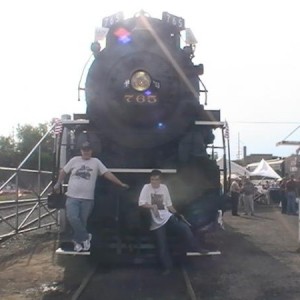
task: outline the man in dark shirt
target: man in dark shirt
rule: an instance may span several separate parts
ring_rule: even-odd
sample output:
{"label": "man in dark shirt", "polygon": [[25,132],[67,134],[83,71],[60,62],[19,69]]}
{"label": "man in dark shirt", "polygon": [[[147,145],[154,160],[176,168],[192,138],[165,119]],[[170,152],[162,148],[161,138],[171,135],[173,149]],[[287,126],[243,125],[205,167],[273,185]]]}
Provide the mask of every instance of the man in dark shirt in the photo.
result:
{"label": "man in dark shirt", "polygon": [[286,214],[287,212],[287,200],[286,196],[285,187],[287,179],[285,178],[283,178],[280,183],[280,190],[279,188],[281,203],[281,212],[282,214]]}
{"label": "man in dark shirt", "polygon": [[291,215],[295,215],[296,213],[296,195],[297,185],[295,180],[294,179],[294,175],[291,175],[289,180],[286,182],[285,189],[287,201],[287,214]]}

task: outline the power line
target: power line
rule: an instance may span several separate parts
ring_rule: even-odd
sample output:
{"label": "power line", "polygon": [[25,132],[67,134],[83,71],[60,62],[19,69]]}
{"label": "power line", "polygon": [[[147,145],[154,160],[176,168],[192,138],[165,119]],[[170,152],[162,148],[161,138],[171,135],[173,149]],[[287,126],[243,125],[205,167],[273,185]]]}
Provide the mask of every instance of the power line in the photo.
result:
{"label": "power line", "polygon": [[238,123],[243,124],[241,123],[248,124],[300,124],[300,122],[286,122],[270,121],[229,121],[229,123]]}

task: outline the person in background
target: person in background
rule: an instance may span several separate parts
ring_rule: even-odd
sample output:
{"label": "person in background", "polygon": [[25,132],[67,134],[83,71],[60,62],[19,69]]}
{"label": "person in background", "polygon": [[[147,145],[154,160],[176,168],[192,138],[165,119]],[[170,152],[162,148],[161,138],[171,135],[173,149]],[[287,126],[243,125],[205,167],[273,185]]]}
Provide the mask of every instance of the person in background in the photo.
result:
{"label": "person in background", "polygon": [[287,179],[285,178],[283,178],[280,182],[279,188],[280,196],[281,208],[281,212],[282,214],[286,214],[287,212],[287,200],[286,196],[285,187]]}
{"label": "person in background", "polygon": [[178,214],[175,208],[173,207],[169,191],[166,185],[161,183],[161,176],[162,174],[160,170],[153,170],[150,174],[150,183],[144,185],[139,196],[139,206],[150,210],[151,218],[151,222],[150,229],[154,234],[157,243],[158,257],[161,264],[164,270],[162,274],[168,274],[173,266],[173,264],[167,242],[167,232],[173,232],[179,234],[183,240],[183,244],[186,252],[190,251],[195,252],[208,253],[208,250],[200,248],[196,239],[188,223],[183,216]]}
{"label": "person in background", "polygon": [[242,187],[241,191],[243,195],[243,199],[245,212],[245,215],[252,214],[250,215],[254,216],[254,200],[255,188],[254,184],[250,181],[250,178],[245,178]]}
{"label": "person in background", "polygon": [[73,230],[73,234],[74,252],[88,251],[90,248],[91,234],[89,234],[86,227],[88,218],[94,206],[94,193],[96,182],[98,176],[103,176],[107,179],[123,188],[128,188],[129,186],[121,181],[112,173],[105,166],[99,159],[92,157],[92,149],[89,142],[84,142],[81,147],[81,156],[76,156],[70,159],[68,162],[60,171],[57,182],[53,187],[55,191],[58,191],[67,174],[70,174],[66,196],[67,196],[66,203],[66,216]]}
{"label": "person in background", "polygon": [[237,178],[235,179],[233,179],[233,180],[230,187],[231,203],[231,207],[232,215],[235,216],[239,216],[238,211],[239,202],[240,194],[240,190],[239,179]]}
{"label": "person in background", "polygon": [[290,215],[294,215],[298,214],[295,212],[297,211],[296,206],[297,189],[297,185],[293,174],[292,176],[291,174],[290,179],[288,179],[285,185],[285,190],[287,201],[287,214]]}

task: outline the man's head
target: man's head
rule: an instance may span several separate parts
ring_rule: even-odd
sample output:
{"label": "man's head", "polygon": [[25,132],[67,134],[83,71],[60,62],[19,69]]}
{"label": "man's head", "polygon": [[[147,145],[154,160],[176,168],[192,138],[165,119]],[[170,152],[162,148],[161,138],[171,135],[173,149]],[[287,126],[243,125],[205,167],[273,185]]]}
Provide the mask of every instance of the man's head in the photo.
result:
{"label": "man's head", "polygon": [[162,172],[159,170],[152,170],[150,174],[150,181],[151,185],[153,188],[157,188],[159,187],[161,182],[161,178]]}
{"label": "man's head", "polygon": [[80,149],[81,149],[81,154],[83,159],[89,159],[92,155],[92,148],[89,142],[87,141],[85,142],[83,142]]}

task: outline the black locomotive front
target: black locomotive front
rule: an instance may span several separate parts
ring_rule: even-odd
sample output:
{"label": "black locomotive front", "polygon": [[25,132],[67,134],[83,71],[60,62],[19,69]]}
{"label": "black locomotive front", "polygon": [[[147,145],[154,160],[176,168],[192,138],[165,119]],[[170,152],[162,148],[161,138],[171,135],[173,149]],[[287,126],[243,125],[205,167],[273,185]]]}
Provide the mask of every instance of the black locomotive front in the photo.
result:
{"label": "black locomotive front", "polygon": [[[149,156],[148,148],[155,152],[165,151],[164,159],[178,155],[178,146],[180,140],[199,118],[203,108],[199,102],[199,81],[198,76],[202,71],[202,66],[195,66],[192,62],[191,50],[188,46],[182,50],[180,46],[180,33],[184,28],[184,20],[180,18],[170,20],[170,14],[164,13],[162,20],[151,18],[142,13],[133,18],[125,20],[116,15],[104,20],[104,25],[108,22],[110,26],[106,39],[106,48],[99,52],[95,51],[95,59],[87,75],[86,88],[87,114],[92,123],[101,134],[102,143],[106,141],[107,151],[114,151],[107,145],[113,143],[129,154],[138,155],[136,149],[140,155]],[[115,163],[109,159],[108,154],[102,152],[101,156],[108,160],[108,164]],[[145,162],[155,167],[156,162],[153,160],[149,163]],[[166,150],[174,147],[174,154]],[[127,167],[131,167],[127,157]],[[126,163],[118,161],[118,165]]]}
{"label": "black locomotive front", "polygon": [[[128,191],[120,191],[101,178],[97,184],[95,194],[95,207],[89,223],[90,230],[93,234],[92,248],[103,247],[104,236],[111,238],[116,235],[120,246],[122,237],[147,232],[144,216],[140,213],[137,202],[142,186],[149,181],[149,172],[153,169],[160,169],[164,172],[165,182],[169,187],[174,205],[183,213],[196,228],[200,228],[215,220],[220,208],[220,173],[215,161],[207,153],[207,145],[213,143],[214,137],[213,133],[214,125],[209,125],[210,121],[219,121],[219,112],[206,111],[199,100],[200,94],[199,77],[203,72],[203,66],[193,64],[194,50],[193,45],[188,43],[182,48],[181,33],[185,28],[184,19],[163,12],[162,20],[153,18],[141,11],[132,18],[126,19],[119,13],[103,20],[103,26],[107,28],[106,47],[102,49],[96,40],[92,45],[94,60],[87,73],[85,90],[86,94],[88,126],[75,128],[75,145],[79,145],[84,139],[89,139],[94,149],[94,154],[123,181],[131,185]],[[195,125],[195,121],[209,121],[199,126]]]}

